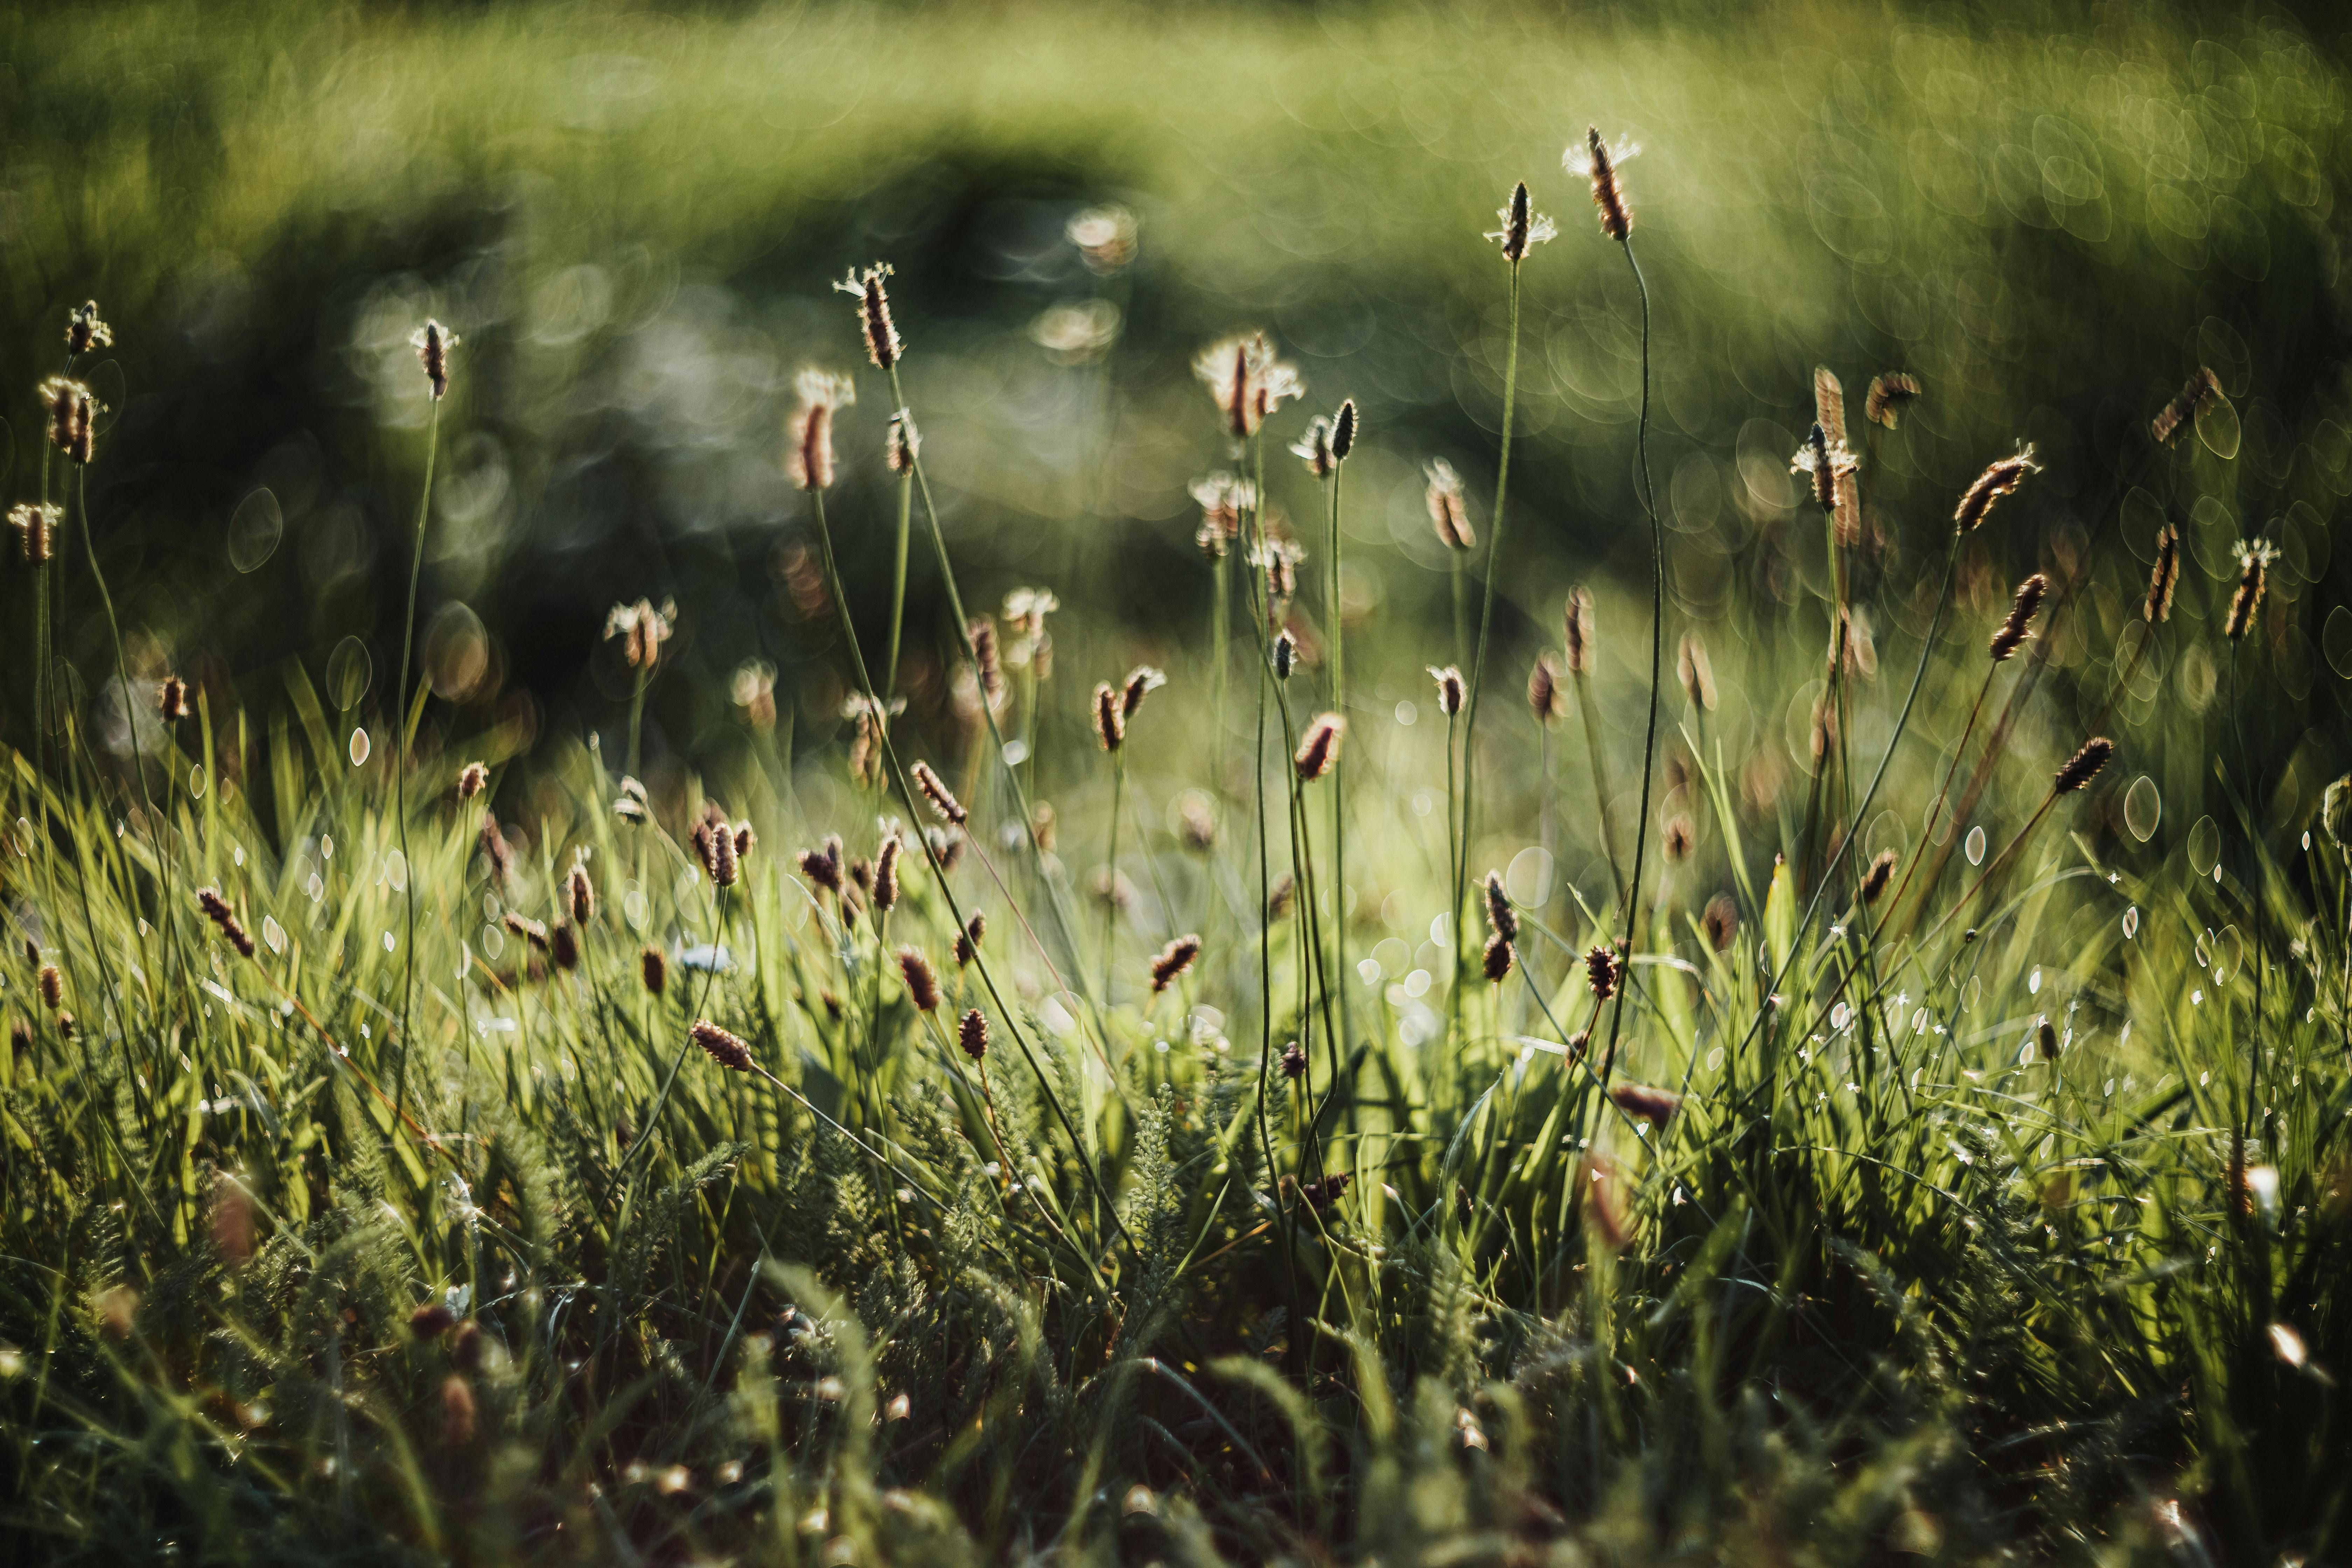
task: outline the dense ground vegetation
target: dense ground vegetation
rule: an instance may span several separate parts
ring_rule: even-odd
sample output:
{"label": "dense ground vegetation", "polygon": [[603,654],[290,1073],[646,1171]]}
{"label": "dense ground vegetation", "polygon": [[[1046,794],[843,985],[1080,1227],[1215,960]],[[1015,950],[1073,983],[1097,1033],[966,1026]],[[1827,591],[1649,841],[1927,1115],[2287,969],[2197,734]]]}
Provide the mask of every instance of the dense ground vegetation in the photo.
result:
{"label": "dense ground vegetation", "polygon": [[[0,1531],[26,1560],[1198,1561],[2336,1561],[2346,1551],[2352,1454],[2336,1382],[2352,1360],[2351,616],[2331,542],[2352,459],[2335,317],[2336,78],[2289,31],[2071,37],[2033,57],[1886,24],[1864,75],[1819,52],[1843,17],[1801,17],[1769,92],[1696,40],[1630,34],[1642,156],[1526,88],[1565,45],[1500,12],[1475,93],[1457,38],[1408,10],[1343,23],[1127,19],[1055,46],[851,14],[677,21],[544,13],[561,50],[508,16],[327,21],[245,60],[169,6],[124,11],[18,68],[6,262],[26,344],[8,552],[0,961]],[[1360,205],[1244,226],[1251,133],[1281,116]],[[1137,132],[1122,35],[1226,62]],[[947,62],[986,47],[1068,90],[1015,120]],[[664,63],[719,41],[739,51],[690,112]],[[729,108],[770,117],[792,158],[698,126]],[[1740,110],[1803,125],[1791,151],[1736,144]],[[271,321],[254,290],[279,272],[317,319]]]}

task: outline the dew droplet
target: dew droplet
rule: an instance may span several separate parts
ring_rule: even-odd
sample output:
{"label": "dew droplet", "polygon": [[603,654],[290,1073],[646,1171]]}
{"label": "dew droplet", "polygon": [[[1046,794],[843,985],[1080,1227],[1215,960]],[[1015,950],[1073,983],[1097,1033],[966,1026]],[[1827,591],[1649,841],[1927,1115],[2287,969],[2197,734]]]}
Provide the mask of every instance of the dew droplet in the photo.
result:
{"label": "dew droplet", "polygon": [[2199,440],[2215,456],[2224,460],[2234,459],[2240,448],[2242,428],[2238,414],[2226,396],[2216,390],[2199,407],[2193,421]]}
{"label": "dew droplet", "polygon": [[2126,940],[2135,939],[2140,924],[2140,913],[2135,905],[2126,909],[2121,922],[2123,934]]}
{"label": "dew droplet", "polygon": [[407,865],[404,855],[395,847],[387,857],[385,876],[387,883],[394,891],[404,891],[407,874]]}
{"label": "dew droplet", "polygon": [[2236,927],[2232,925],[2224,927],[2215,941],[2212,969],[2214,979],[2217,985],[2225,984],[2242,966],[2244,946],[2242,939]]}
{"label": "dew droplet", "polygon": [[363,765],[369,757],[372,747],[368,733],[363,727],[355,727],[352,733],[349,745],[351,763],[355,767]]}
{"label": "dew droplet", "polygon": [[262,922],[262,937],[274,954],[282,954],[285,949],[286,934],[282,927],[275,921],[274,917],[266,915]]}
{"label": "dew droplet", "polygon": [[2221,832],[2214,818],[2209,815],[2200,817],[2191,829],[2188,840],[2188,852],[2189,862],[2194,871],[2200,876],[2213,872],[2217,868],[2221,847]]}
{"label": "dew droplet", "polygon": [[2196,939],[2193,948],[2195,961],[2200,968],[2210,967],[2210,932]]}
{"label": "dew droplet", "polygon": [[1971,828],[1965,840],[1964,851],[1970,865],[1981,865],[1986,847],[1986,836],[1982,826]]}
{"label": "dew droplet", "polygon": [[1982,989],[1982,977],[1972,975],[1962,991],[1960,999],[1963,1010],[1973,1011],[1980,999]]}
{"label": "dew droplet", "polygon": [[1706,1060],[1706,1068],[1711,1072],[1719,1069],[1725,1058],[1725,1048],[1719,1045],[1711,1049]]}
{"label": "dew droplet", "polygon": [[2037,994],[2042,987],[2042,969],[2038,966],[2031,972],[2028,987],[2030,994]]}
{"label": "dew droplet", "polygon": [[2141,842],[2146,842],[2154,835],[2161,816],[2161,795],[2151,777],[2142,773],[2129,788],[2125,802],[2125,819],[2127,829]]}
{"label": "dew droplet", "polygon": [[1928,1024],[1928,1015],[1927,1009],[1922,1007],[1916,1010],[1911,1020],[1911,1029],[1914,1034],[1923,1033],[1927,1030]]}

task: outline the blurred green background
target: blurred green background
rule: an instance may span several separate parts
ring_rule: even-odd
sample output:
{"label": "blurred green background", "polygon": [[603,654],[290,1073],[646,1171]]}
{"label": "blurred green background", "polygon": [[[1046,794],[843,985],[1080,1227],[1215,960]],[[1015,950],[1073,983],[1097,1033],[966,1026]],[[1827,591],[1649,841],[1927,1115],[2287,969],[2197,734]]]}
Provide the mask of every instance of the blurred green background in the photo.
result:
{"label": "blurred green background", "polygon": [[[1031,582],[1055,589],[1071,725],[1092,676],[1201,634],[1207,609],[1187,481],[1229,460],[1188,361],[1213,336],[1263,325],[1304,371],[1311,409],[1359,399],[1368,438],[1349,474],[1348,602],[1372,707],[1394,703],[1450,646],[1445,563],[1422,507],[1422,462],[1452,460],[1488,527],[1504,339],[1504,264],[1479,235],[1517,177],[1563,230],[1529,259],[1503,665],[1513,686],[1571,582],[1594,581],[1619,669],[1643,652],[1646,553],[1632,479],[1638,351],[1630,280],[1559,155],[1590,122],[1643,145],[1625,172],[1657,310],[1654,463],[1670,516],[1674,609],[1713,640],[1742,743],[1778,741],[1786,693],[1745,714],[1739,651],[1764,621],[1816,610],[1822,542],[1786,475],[1822,362],[1859,395],[1874,372],[1906,368],[1928,392],[1880,456],[1861,597],[1902,622],[1960,487],[2022,437],[2051,467],[1966,562],[1967,605],[1989,614],[2016,576],[2066,552],[2145,555],[2163,515],[2181,522],[2199,566],[2182,610],[2205,615],[2242,527],[2282,544],[2254,745],[2277,758],[2340,725],[2352,653],[2335,516],[2352,482],[2347,362],[2342,35],[2274,9],[1899,7],[1822,3],[1730,9],[1396,5],[1339,7],[167,4],[18,7],[0,78],[0,234],[16,499],[37,482],[37,379],[56,368],[66,310],[94,295],[120,338],[92,378],[113,411],[91,483],[98,542],[143,662],[198,675],[215,700],[277,701],[287,658],[370,672],[370,707],[390,685],[427,405],[407,337],[428,312],[464,335],[444,428],[423,603],[440,689],[518,736],[616,726],[629,677],[601,624],[614,600],[677,597],[680,658],[652,696],[649,746],[686,758],[734,721],[727,676],[747,658],[775,663],[804,750],[838,733],[834,623],[792,592],[804,511],[780,472],[780,428],[801,366],[860,367],[851,302],[828,289],[851,265],[890,260],[908,382],[968,594],[983,605]],[[842,427],[846,478],[834,507],[864,626],[881,625],[895,500],[878,458],[887,396],[874,377]],[[2137,490],[2116,521],[2100,510],[2153,410],[2199,363],[2216,369],[2231,402],[2200,449],[2193,489]],[[918,552],[909,662],[916,723],[939,710],[944,607]],[[1141,221],[1132,266],[1092,272],[1065,233],[1074,214],[1109,202]],[[2081,619],[2057,676],[2097,702],[2119,620]],[[68,601],[68,657],[103,671],[103,626],[81,585]],[[2147,700],[2213,701],[2210,664],[2160,675]],[[1275,500],[1311,520],[1310,481],[1286,458]],[[28,679],[15,659],[0,689],[20,721]]]}

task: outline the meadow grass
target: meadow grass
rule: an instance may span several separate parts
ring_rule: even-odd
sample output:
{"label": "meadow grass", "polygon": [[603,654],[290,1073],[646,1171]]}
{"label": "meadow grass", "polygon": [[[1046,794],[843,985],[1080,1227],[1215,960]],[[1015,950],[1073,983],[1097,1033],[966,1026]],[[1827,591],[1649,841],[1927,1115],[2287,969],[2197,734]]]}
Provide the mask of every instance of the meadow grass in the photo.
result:
{"label": "meadow grass", "polygon": [[[1647,445],[1671,385],[1681,243],[1643,248],[1677,190],[1654,153],[1610,184],[1548,174],[1495,245],[1442,225],[1444,286],[1496,314],[1494,468],[1476,522],[1428,497],[1459,620],[1349,609],[1351,474],[1421,457],[1410,428],[1331,425],[1341,387],[1297,395],[1277,343],[1244,334],[1202,353],[1198,383],[1153,405],[1221,454],[1177,635],[1133,635],[1061,579],[1066,609],[978,595],[943,500],[990,410],[926,397],[919,278],[853,275],[816,374],[798,380],[771,519],[802,549],[786,578],[847,710],[845,736],[794,740],[793,700],[755,660],[702,698],[724,733],[641,755],[646,701],[728,666],[671,644],[698,604],[617,605],[627,718],[539,733],[527,709],[456,702],[434,651],[374,698],[347,661],[158,700],[170,640],[111,624],[90,477],[137,457],[135,429],[77,448],[78,392],[47,395],[36,502],[9,626],[32,697],[5,758],[0,1408],[5,1529],[27,1559],[1071,1561],[2335,1560],[2352,1474],[2336,1383],[2352,1343],[2352,952],[2342,742],[2245,727],[2328,654],[2329,408],[2314,405],[2282,478],[2242,475],[2252,389],[2174,378],[2112,431],[2065,433],[2022,406],[1953,481],[1935,370],[1872,362],[1808,371],[1785,394],[1813,427],[1757,472],[1739,582],[1698,616],[1690,588],[1725,552],[1660,495]],[[1619,517],[1647,546],[1646,591],[1564,595],[1525,563],[1541,513],[1506,487],[1524,454],[1521,278],[1610,270],[1644,286],[1606,294],[1638,369],[1622,399],[1639,466]],[[412,374],[413,564],[435,548],[429,474],[469,412],[466,342]],[[886,488],[836,481],[835,447],[889,453]],[[1881,419],[1874,377],[1910,367],[1926,386]],[[1999,390],[1956,374],[1979,424]]]}

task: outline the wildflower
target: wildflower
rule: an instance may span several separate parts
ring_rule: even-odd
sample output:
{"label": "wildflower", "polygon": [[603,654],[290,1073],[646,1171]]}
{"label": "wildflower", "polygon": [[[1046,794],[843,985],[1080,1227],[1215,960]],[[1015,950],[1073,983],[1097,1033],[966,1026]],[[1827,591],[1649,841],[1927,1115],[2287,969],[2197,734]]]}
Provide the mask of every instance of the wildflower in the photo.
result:
{"label": "wildflower", "polygon": [[37,988],[46,1007],[54,1012],[62,1005],[62,976],[55,964],[44,964],[37,973]]}
{"label": "wildflower", "polygon": [[457,796],[462,804],[481,793],[487,785],[488,776],[486,765],[478,761],[467,763],[460,772],[456,786]]}
{"label": "wildflower", "polygon": [[887,916],[898,901],[900,888],[898,868],[903,848],[903,839],[894,831],[885,838],[876,858],[872,898],[877,916]]}
{"label": "wildflower", "polygon": [[2013,493],[2027,474],[2040,471],[2041,465],[2034,461],[2031,444],[2021,444],[2017,454],[1991,463],[1964,494],[1955,511],[1957,531],[1966,534],[1981,525],[1998,500]]}
{"label": "wildflower", "polygon": [[667,599],[657,610],[643,597],[634,605],[615,604],[608,614],[604,638],[623,637],[626,661],[630,668],[649,671],[658,660],[662,645],[672,637],[677,612],[674,600]]}
{"label": "wildflower", "polygon": [[1335,463],[1343,462],[1350,456],[1359,430],[1359,415],[1356,403],[1351,398],[1344,400],[1334,418],[1330,441],[1330,453]]}
{"label": "wildflower", "polygon": [[1704,643],[1696,633],[1685,632],[1680,641],[1677,657],[1677,675],[1695,709],[1712,711],[1717,706],[1717,695],[1710,660]]}
{"label": "wildflower", "polygon": [[901,947],[897,953],[898,962],[909,1000],[919,1012],[929,1013],[938,1009],[941,1001],[936,977],[925,955],[913,947]]}
{"label": "wildflower", "polygon": [[178,676],[173,675],[164,679],[159,689],[159,710],[162,720],[168,724],[187,718],[190,712],[189,693],[186,683]]}
{"label": "wildflower", "polygon": [[1152,989],[1155,994],[1165,992],[1175,980],[1191,968],[1202,951],[1202,940],[1196,932],[1173,938],[1153,959],[1150,965]]}
{"label": "wildflower", "polygon": [[1572,675],[1582,677],[1591,674],[1594,649],[1593,626],[1593,601],[1588,590],[1580,584],[1570,591],[1565,603],[1563,616],[1567,666]]}
{"label": "wildflower", "polygon": [[446,396],[449,384],[448,351],[459,343],[460,338],[436,321],[429,318],[412,336],[410,341],[430,385],[432,399],[437,402]]}
{"label": "wildflower", "polygon": [[642,949],[640,956],[640,970],[641,981],[646,992],[657,998],[665,994],[667,964],[665,953],[659,947],[649,944]]}
{"label": "wildflower", "polygon": [[2080,789],[2095,776],[2112,756],[2116,744],[2106,737],[2095,737],[2089,740],[2056,773],[2053,793],[2062,795]]}
{"label": "wildflower", "polygon": [[112,346],[114,339],[111,328],[100,318],[97,301],[89,300],[69,312],[68,325],[64,335],[69,356],[79,356],[94,349]]}
{"label": "wildflower", "polygon": [[1559,716],[1564,706],[1559,686],[1560,671],[1549,652],[1538,653],[1531,668],[1527,689],[1527,697],[1530,708],[1539,724],[1548,724]]}
{"label": "wildflower", "polygon": [[717,888],[731,887],[738,876],[738,857],[734,833],[720,807],[714,802],[707,801],[692,832],[691,840],[700,860]]}
{"label": "wildflower", "polygon": [[1483,882],[1487,921],[1493,932],[1507,942],[1516,942],[1519,930],[1518,918],[1506,892],[1501,875],[1491,869]]}
{"label": "wildflower", "polygon": [[1275,676],[1279,680],[1287,680],[1293,671],[1298,658],[1298,644],[1293,633],[1286,626],[1276,637],[1272,652],[1272,659]]}
{"label": "wildflower", "polygon": [[1610,948],[1596,943],[1585,955],[1588,982],[1597,1000],[1605,1002],[1617,992],[1622,975],[1620,961]]}
{"label": "wildflower", "polygon": [[26,502],[11,507],[8,515],[9,525],[18,532],[21,553],[26,562],[37,564],[46,563],[53,558],[56,535],[63,518],[62,507],[48,503]]}
{"label": "wildflower", "polygon": [[896,697],[878,706],[862,692],[852,692],[844,700],[843,717],[854,725],[848,762],[852,782],[861,788],[877,788],[881,782],[884,767],[883,748],[890,718],[904,710],[905,699]]}
{"label": "wildflower", "polygon": [[1117,752],[1124,741],[1124,715],[1118,692],[1108,682],[1099,682],[1095,689],[1092,700],[1092,709],[1099,744],[1106,752]]}
{"label": "wildflower", "polygon": [[1195,541],[1212,562],[1222,558],[1230,545],[1239,535],[1241,513],[1255,509],[1255,486],[1225,471],[1217,471],[1192,482],[1189,491],[1202,510],[1203,519]]}
{"label": "wildflower", "polygon": [[960,826],[969,823],[969,813],[928,763],[919,760],[913,763],[909,771],[912,781],[937,814],[948,823]]}
{"label": "wildflower", "polygon": [[1889,429],[1897,427],[1900,413],[1908,403],[1921,395],[1922,388],[1916,377],[1901,371],[1881,374],[1873,379],[1866,395],[1864,410],[1866,420]]}
{"label": "wildflower", "polygon": [[967,1010],[959,1022],[959,1043],[965,1055],[976,1063],[983,1060],[989,1047],[989,1029],[985,1016],[977,1008]]}
{"label": "wildflower", "polygon": [[614,815],[628,822],[642,823],[649,818],[649,805],[645,786],[634,777],[624,775],[613,805]]}
{"label": "wildflower", "polygon": [[814,369],[801,371],[794,383],[799,403],[787,423],[787,470],[792,482],[802,490],[821,491],[831,487],[835,479],[835,456],[831,435],[833,418],[837,410],[855,403],[855,385],[849,379]]}
{"label": "wildflower", "polygon": [[1313,782],[1323,777],[1336,762],[1346,726],[1345,717],[1335,712],[1328,712],[1315,718],[1307,726],[1304,738],[1294,757],[1295,772],[1303,782]]}
{"label": "wildflower", "polygon": [[1862,898],[1865,905],[1873,905],[1881,898],[1888,887],[1892,874],[1897,863],[1897,856],[1894,850],[1888,848],[1874,858],[1864,875],[1861,889]]}
{"label": "wildflower", "polygon": [[1632,1082],[1619,1082],[1610,1089],[1610,1097],[1619,1109],[1630,1116],[1648,1121],[1655,1128],[1664,1128],[1680,1108],[1681,1096],[1664,1089]]}
{"label": "wildflower", "polygon": [[1304,1077],[1309,1066],[1306,1053],[1296,1040],[1286,1043],[1278,1059],[1279,1067],[1286,1079],[1295,1081]]}
{"label": "wildflower", "polygon": [[86,466],[91,461],[94,436],[93,416],[100,407],[87,384],[65,376],[51,376],[42,383],[39,391],[49,415],[48,434],[51,444],[71,462]]}
{"label": "wildflower", "polygon": [[889,371],[902,356],[904,344],[896,331],[891,315],[884,280],[893,273],[887,263],[877,262],[860,272],[855,269],[834,288],[860,300],[860,321],[872,362],[878,370]]}
{"label": "wildflower", "polygon": [[1485,943],[1482,957],[1482,972],[1489,984],[1499,984],[1507,977],[1515,960],[1515,950],[1512,942],[1499,934],[1491,934]]}
{"label": "wildflower", "polygon": [[776,671],[772,665],[764,660],[752,659],[738,667],[731,679],[730,694],[734,705],[743,710],[748,721],[756,728],[763,731],[772,729],[777,717],[774,691]]}
{"label": "wildflower", "polygon": [[2151,574],[2144,612],[2145,618],[2152,625],[2168,621],[2179,573],[2179,538],[2177,529],[2168,525],[2159,531],[2156,542],[2157,557]]}
{"label": "wildflower", "polygon": [[1293,541],[1279,537],[1268,537],[1252,552],[1252,563],[1265,572],[1266,592],[1270,605],[1278,605],[1295,596],[1297,585],[1297,566],[1307,558],[1305,550]]}
{"label": "wildflower", "polygon": [[886,433],[886,466],[891,473],[905,476],[911,475],[915,470],[919,452],[920,436],[908,409],[901,407],[891,414]]}
{"label": "wildflower", "polygon": [[2266,591],[2268,565],[2277,557],[2275,548],[2263,540],[2241,542],[2236,549],[2242,567],[2242,577],[2230,604],[2224,626],[2225,636],[2231,640],[2242,638],[2250,630]]}
{"label": "wildflower", "polygon": [[935,858],[939,870],[943,873],[952,871],[960,860],[967,840],[963,833],[951,827],[926,826],[923,831],[924,840],[929,853]]}
{"label": "wildflower", "polygon": [[1790,473],[1809,476],[1816,502],[1825,513],[1838,510],[1840,485],[1856,470],[1857,461],[1843,440],[1832,440],[1818,420],[1811,427],[1804,443],[1790,459]]}
{"label": "wildflower", "polygon": [[1243,440],[1255,434],[1265,418],[1285,402],[1302,395],[1304,388],[1294,366],[1276,361],[1270,343],[1261,331],[1226,339],[1203,351],[1194,361],[1194,374],[1206,384],[1219,411],[1225,416],[1230,434]]}
{"label": "wildflower", "polygon": [[550,932],[550,950],[555,964],[560,970],[570,972],[577,969],[581,957],[581,947],[577,927],[569,924],[557,924]]}
{"label": "wildflower", "polygon": [[415,1308],[410,1315],[408,1326],[413,1336],[419,1340],[428,1341],[437,1338],[454,1327],[457,1320],[456,1314],[446,1306],[438,1302],[428,1302]]}
{"label": "wildflower", "polygon": [[509,910],[502,917],[501,922],[509,931],[524,938],[533,946],[544,951],[548,950],[550,943],[549,931],[544,922],[530,919],[515,910]]}
{"label": "wildflower", "polygon": [[981,943],[984,939],[987,922],[983,912],[974,911],[956,937],[953,948],[953,954],[959,968],[968,966],[976,959]]}
{"label": "wildflower", "polygon": [[1438,691],[1438,703],[1441,712],[1451,718],[1460,713],[1465,700],[1465,686],[1461,671],[1455,667],[1427,667],[1427,672],[1434,681]]}
{"label": "wildflower", "polygon": [[1071,218],[1066,228],[1066,237],[1079,249],[1089,268],[1098,273],[1116,271],[1130,264],[1136,254],[1139,224],[1135,215],[1126,207],[1114,205],[1086,209]]}
{"label": "wildflower", "polygon": [[1550,241],[1557,237],[1557,226],[1550,217],[1533,212],[1528,184],[1519,181],[1496,216],[1501,227],[1482,237],[1498,244],[1506,260],[1515,266],[1523,260],[1531,246]]}
{"label": "wildflower", "polygon": [[796,858],[802,874],[817,886],[838,896],[844,891],[843,844],[836,835],[828,837],[818,848],[801,851]]}
{"label": "wildflower", "polygon": [[1354,1179],[1350,1172],[1332,1172],[1318,1179],[1297,1185],[1293,1177],[1284,1177],[1286,1186],[1296,1185],[1297,1194],[1311,1209],[1319,1214],[1326,1211],[1342,1196]]}
{"label": "wildflower", "polygon": [[2020,584],[2011,611],[1990,640],[1989,650],[1993,662],[2002,662],[2012,657],[2031,635],[2031,626],[2046,595],[2049,584],[2045,575],[2036,572]]}
{"label": "wildflower", "polygon": [[2040,1058],[2044,1061],[2057,1061],[2061,1052],[2061,1040],[2055,1028],[2045,1016],[2038,1022],[2036,1033],[2036,1047]]}
{"label": "wildflower", "polygon": [[1007,594],[1003,605],[1003,617],[1018,635],[1034,642],[1045,638],[1045,616],[1060,608],[1058,597],[1047,588],[1019,588]]}
{"label": "wildflower", "polygon": [[493,813],[485,810],[478,836],[478,847],[488,864],[491,883],[502,886],[511,883],[513,876],[512,855]]}
{"label": "wildflower", "polygon": [[1460,478],[1447,461],[1438,458],[1426,464],[1425,501],[1439,542],[1452,550],[1466,551],[1475,547],[1475,531],[1468,520]]}
{"label": "wildflower", "polygon": [[575,863],[569,872],[566,881],[567,902],[573,922],[582,925],[589,924],[594,917],[595,899],[593,882],[583,864]]}
{"label": "wildflower", "polygon": [[2151,422],[2151,435],[2158,445],[2168,444],[2180,428],[2190,422],[2209,400],[2219,395],[2221,390],[2218,378],[2210,368],[2200,366],[2189,379],[2179,393]]}
{"label": "wildflower", "polygon": [[1317,416],[1310,422],[1301,439],[1288,448],[1305,462],[1311,474],[1318,479],[1328,479],[1336,468],[1338,460],[1332,450],[1333,424],[1326,416]]}
{"label": "wildflower", "polygon": [[197,889],[196,898],[202,910],[242,956],[250,959],[255,956],[256,947],[253,939],[241,924],[217,888],[209,886]]}
{"label": "wildflower", "polygon": [[745,1041],[707,1020],[698,1020],[690,1029],[692,1041],[700,1047],[719,1067],[733,1070],[748,1070],[753,1065],[750,1048]]}
{"label": "wildflower", "polygon": [[1167,684],[1167,676],[1160,670],[1151,666],[1138,666],[1129,672],[1123,684],[1121,700],[1122,718],[1132,719],[1147,694]]}
{"label": "wildflower", "polygon": [[974,665],[981,689],[991,710],[1001,708],[1005,699],[1007,689],[1003,669],[1000,647],[993,621],[985,616],[974,617],[969,624],[968,632]]}
{"label": "wildflower", "polygon": [[1179,834],[1186,847],[1197,853],[1205,854],[1213,849],[1218,837],[1218,825],[1213,810],[1206,801],[1196,796],[1184,799],[1179,809]]}
{"label": "wildflower", "polygon": [[1569,172],[1590,177],[1592,197],[1604,235],[1622,243],[1628,238],[1633,216],[1620,184],[1617,165],[1638,153],[1639,146],[1622,139],[1613,145],[1604,142],[1597,127],[1591,127],[1583,147],[1571,145],[1563,155],[1563,165]]}

